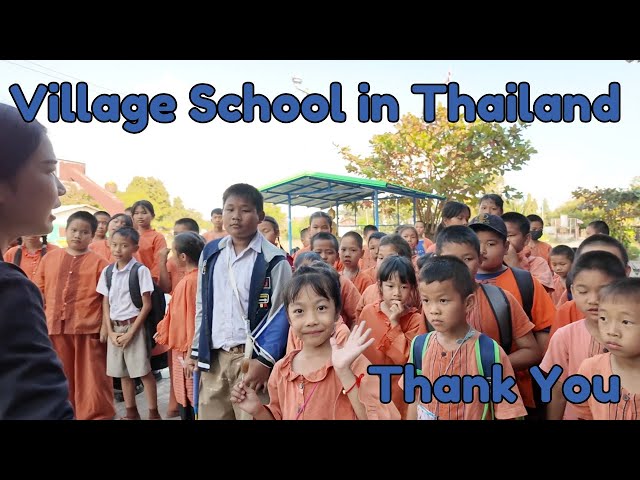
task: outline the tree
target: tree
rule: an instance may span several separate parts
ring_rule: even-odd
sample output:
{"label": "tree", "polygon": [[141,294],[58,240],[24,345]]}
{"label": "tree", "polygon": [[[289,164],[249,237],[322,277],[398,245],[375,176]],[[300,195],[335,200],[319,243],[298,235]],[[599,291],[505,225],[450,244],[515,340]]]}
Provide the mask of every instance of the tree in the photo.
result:
{"label": "tree", "polygon": [[83,204],[90,205],[99,209],[103,209],[105,208],[84,191],[78,188],[77,184],[74,182],[63,182],[66,189],[66,192],[64,196],[60,197],[61,205],[79,205]]}
{"label": "tree", "polygon": [[[348,146],[338,146],[340,153],[346,162],[347,171],[369,178],[380,179],[408,187],[444,196],[448,199],[473,204],[477,202],[477,197],[493,179],[511,170],[520,170],[536,151],[521,135],[527,125],[522,123],[503,128],[500,124],[480,122],[466,123],[462,121],[455,123],[448,122],[446,109],[439,105],[435,122],[428,123],[412,114],[404,115],[395,126],[396,131],[376,135],[370,140],[371,154],[365,157],[353,154]],[[419,217],[434,229],[440,219],[442,202],[427,200],[419,202]],[[514,190],[506,187],[502,194],[508,195]]]}
{"label": "tree", "polygon": [[622,242],[626,247],[630,246],[634,238],[633,221],[640,216],[640,186],[636,176],[628,189],[608,188],[598,188],[597,185],[594,189],[580,188],[571,193],[575,199],[580,201],[579,210],[589,213],[597,219],[606,221],[610,228],[610,234]]}
{"label": "tree", "polygon": [[513,198],[505,200],[504,211],[507,212],[516,212],[520,213],[524,215],[534,214],[538,214],[539,208],[536,200],[530,195],[532,194],[527,194],[526,199],[519,199]]}

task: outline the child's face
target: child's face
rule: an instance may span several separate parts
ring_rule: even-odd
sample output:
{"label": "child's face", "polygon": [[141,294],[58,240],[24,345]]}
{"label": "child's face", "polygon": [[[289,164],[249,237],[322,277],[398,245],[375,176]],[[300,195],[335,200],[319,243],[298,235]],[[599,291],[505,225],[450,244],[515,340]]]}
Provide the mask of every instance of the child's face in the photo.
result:
{"label": "child's face", "polygon": [[640,309],[640,304],[628,300],[615,302],[608,300],[601,303],[599,309],[599,322],[598,324],[601,340],[607,349],[617,356],[629,358],[636,358],[640,356],[640,317],[639,313]]}
{"label": "child's face", "polygon": [[401,234],[402,238],[406,240],[409,245],[413,251],[416,247],[418,243],[418,237],[416,233],[411,229],[406,229]]}
{"label": "child's face", "polygon": [[172,242],[172,248],[171,246],[172,253],[176,263],[179,267],[184,267],[186,266],[186,262],[184,260],[184,255],[179,254],[177,251],[175,242]]}
{"label": "child's face", "polygon": [[350,269],[358,267],[358,261],[363,257],[364,250],[358,246],[356,239],[350,236],[346,236],[341,239],[339,256],[342,263],[345,267]]}
{"label": "child's face", "polygon": [[394,245],[390,244],[385,244],[387,245],[382,245],[378,247],[377,260],[376,265],[378,269],[384,259],[390,256],[395,255],[399,255]]}
{"label": "child's face", "polygon": [[610,283],[615,279],[598,270],[583,270],[577,274],[573,280],[571,288],[572,295],[578,309],[585,313],[587,321],[591,321],[595,327],[598,320],[599,298],[599,290]]}
{"label": "child's face", "polygon": [[443,219],[443,224],[444,222],[445,227],[458,225],[461,226],[467,226],[469,221],[470,217],[469,211],[464,210],[455,217],[451,218],[447,218]]}
{"label": "child's face", "polygon": [[334,301],[317,294],[311,286],[305,286],[300,291],[299,295],[287,306],[287,313],[290,325],[294,333],[303,343],[304,347],[318,347],[325,344],[333,334],[338,316]]}
{"label": "child's face", "polygon": [[589,225],[586,229],[586,236],[589,237],[597,233],[593,227]]}
{"label": "child's face", "polygon": [[231,195],[227,199],[223,208],[223,223],[225,231],[234,239],[243,240],[253,237],[257,231],[258,226],[264,217],[264,212],[258,213],[255,205],[249,199],[242,196]]}
{"label": "child's face", "polygon": [[119,216],[110,221],[108,227],[108,231],[109,237],[112,237],[115,232],[116,231],[120,228],[121,228],[127,225],[125,221],[123,216]]}
{"label": "child's face", "polygon": [[532,232],[543,231],[543,225],[541,222],[537,221],[531,221],[530,224],[530,231]]}
{"label": "child's face", "polygon": [[138,206],[133,212],[133,219],[134,225],[140,228],[150,228],[151,222],[154,217],[144,206]]}
{"label": "child's face", "polygon": [[491,273],[495,272],[501,269],[504,257],[508,250],[509,246],[509,242],[507,241],[498,234],[492,231],[480,230],[476,232],[480,242],[481,250],[481,261],[480,268],[482,272]]}
{"label": "child's face", "polygon": [[530,234],[523,235],[520,229],[516,223],[510,222],[505,222],[507,230],[509,243],[514,246],[517,253],[521,252],[530,239]]}
{"label": "child's face", "polygon": [[263,236],[271,243],[275,246],[277,237],[278,236],[273,224],[267,221],[263,221],[258,225],[258,229]]}
{"label": "child's face", "polygon": [[310,238],[308,229],[301,237],[301,241],[303,245],[303,247],[308,247],[309,245]]}
{"label": "child's face", "polygon": [[456,257],[465,262],[473,278],[475,278],[480,266],[480,258],[478,253],[472,245],[464,243],[459,244],[450,242],[443,244],[441,251],[438,255],[447,255]]}
{"label": "child's face", "polygon": [[324,262],[332,266],[335,264],[338,258],[338,253],[332,240],[315,240],[312,247],[312,251],[319,254],[322,258]]}
{"label": "child's face", "polygon": [[380,239],[378,238],[372,238],[374,239],[369,239],[368,244],[368,246],[370,254],[370,258],[373,259],[377,260],[380,243]]}
{"label": "child's face", "polygon": [[95,238],[102,239],[106,236],[107,228],[110,217],[102,214],[96,216],[98,224],[95,235]]}
{"label": "child's face", "polygon": [[571,267],[572,263],[566,256],[562,255],[550,255],[550,261],[553,272],[565,280]]}
{"label": "child's face", "polygon": [[134,253],[138,251],[138,245],[135,245],[132,240],[124,236],[119,234],[115,234],[111,239],[111,253],[115,260],[127,263],[130,261]]}
{"label": "child's face", "polygon": [[211,217],[211,221],[213,225],[217,228],[221,228],[223,225],[223,215],[221,214],[213,214]]}
{"label": "child's face", "polygon": [[379,282],[379,286],[383,300],[388,308],[391,308],[393,302],[400,301],[404,305],[408,304],[411,291],[411,286],[407,283],[402,283],[398,275],[394,273],[389,279],[383,282]]}
{"label": "child's face", "polygon": [[502,209],[497,206],[494,201],[490,200],[484,200],[480,203],[479,210],[480,213],[486,213],[499,216],[502,216],[503,212]]}
{"label": "child's face", "polygon": [[415,224],[415,228],[417,232],[419,237],[421,238],[424,236],[425,226],[422,222],[418,222]]}
{"label": "child's face", "polygon": [[310,238],[317,233],[324,232],[331,233],[331,228],[329,223],[326,218],[320,217],[322,218],[314,218],[311,222],[309,228],[309,238]]}
{"label": "child's face", "polygon": [[180,233],[184,233],[190,231],[188,227],[184,224],[175,224],[173,230],[173,235],[174,237],[180,234]]}
{"label": "child's face", "polygon": [[471,307],[473,299],[473,295],[463,299],[459,292],[455,289],[452,279],[442,282],[433,282],[428,284],[424,282],[420,282],[418,286],[422,302],[423,312],[428,321],[437,332],[445,332],[457,329],[462,325],[466,323],[467,310]]}
{"label": "child's face", "polygon": [[68,246],[71,249],[78,252],[83,252],[87,250],[93,238],[91,226],[86,220],[77,219],[72,221],[66,229],[66,238]]}

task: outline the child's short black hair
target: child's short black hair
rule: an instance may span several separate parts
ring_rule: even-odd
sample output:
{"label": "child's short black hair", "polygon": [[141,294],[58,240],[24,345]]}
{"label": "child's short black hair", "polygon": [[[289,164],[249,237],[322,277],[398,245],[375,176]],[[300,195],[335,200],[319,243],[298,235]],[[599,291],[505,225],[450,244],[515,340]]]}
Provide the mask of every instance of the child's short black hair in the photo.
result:
{"label": "child's short black hair", "polygon": [[626,272],[625,268],[621,263],[618,257],[609,252],[605,251],[594,250],[578,256],[576,260],[573,264],[569,276],[571,285],[582,271],[596,270],[612,278],[622,278],[626,276]]}
{"label": "child's short black hair", "polygon": [[554,256],[562,256],[566,257],[569,261],[573,262],[575,254],[573,249],[566,245],[558,245],[553,247],[550,252],[549,257]]}
{"label": "child's short black hair", "polygon": [[423,255],[417,258],[416,265],[419,272],[423,267],[426,262],[430,257],[434,255],[434,252],[428,252]]}
{"label": "child's short black hair", "polygon": [[610,230],[609,227],[607,223],[601,220],[597,220],[589,223],[588,226],[592,227],[596,232],[596,233],[608,235],[610,234]]}
{"label": "child's short black hair", "polygon": [[465,204],[460,202],[454,201],[447,201],[444,205],[442,211],[442,220],[438,226],[436,230],[436,238],[443,229],[446,228],[444,221],[446,219],[452,219],[457,217],[463,213],[463,212],[467,212],[469,218],[471,218],[471,211],[469,207]]}
{"label": "child's short black hair", "polygon": [[378,283],[389,281],[392,276],[398,275],[400,282],[404,284],[409,284],[413,287],[417,287],[417,282],[414,268],[410,260],[404,257],[398,256],[391,256],[384,259],[377,270],[377,279]]}
{"label": "child's short black hair", "polygon": [[363,247],[363,237],[358,233],[354,231],[349,231],[342,236],[342,239],[347,238],[349,237],[354,239],[356,242],[358,246],[358,248],[362,249]]}
{"label": "child's short black hair", "polygon": [[496,206],[502,210],[504,205],[504,204],[503,200],[501,196],[497,194],[486,194],[481,197],[479,204],[486,200],[486,201],[490,201],[494,202]]}
{"label": "child's short black hair", "polygon": [[108,222],[108,226],[113,220],[120,218],[122,218],[126,226],[133,228],[133,222],[131,216],[130,216],[125,213],[117,213],[110,218]]}
{"label": "child's short black hair", "polygon": [[111,215],[107,212],[103,210],[99,210],[101,211],[94,212],[93,214],[96,219],[99,215],[103,215],[108,217],[111,218]]}
{"label": "child's short black hair", "polygon": [[89,212],[85,211],[79,211],[70,215],[67,220],[66,227],[67,229],[71,223],[76,220],[79,220],[87,222],[90,225],[92,236],[94,236],[96,232],[98,226],[98,222],[95,216]]}
{"label": "child's short black hair", "polygon": [[595,234],[589,237],[588,237],[582,241],[578,248],[576,252],[576,257],[580,256],[582,251],[586,246],[594,244],[599,244],[606,245],[614,247],[618,249],[620,253],[625,267],[628,265],[629,259],[628,254],[626,249],[622,243],[616,239],[608,235],[604,234]]}
{"label": "child's short black hair", "polygon": [[366,237],[369,232],[378,232],[378,228],[374,225],[372,225],[368,224],[370,225],[365,225],[363,229],[363,236],[365,236]]}
{"label": "child's short black hair", "polygon": [[617,280],[602,288],[599,293],[599,298],[600,304],[606,301],[615,301],[615,303],[623,303],[630,302],[635,304],[636,306],[634,310],[637,311],[640,304],[640,278],[626,278],[626,277]]}
{"label": "child's short black hair", "polygon": [[386,236],[387,234],[383,232],[375,231],[369,236],[368,241],[368,242],[372,240],[372,239],[376,239],[380,240]]}
{"label": "child's short black hair", "polygon": [[198,224],[194,219],[186,217],[179,219],[175,221],[174,226],[177,225],[181,225],[185,226],[188,230],[199,234],[200,230],[200,228]]}
{"label": "child's short black hair", "polygon": [[320,255],[312,251],[305,251],[297,254],[294,260],[294,270],[296,270],[302,265],[306,263],[310,263],[318,261],[324,263]]}
{"label": "child's short black hair", "polygon": [[213,209],[212,210],[210,216],[217,215],[222,215],[223,213],[221,208],[215,208]]}
{"label": "child's short black hair", "polygon": [[223,194],[223,205],[226,204],[229,197],[234,196],[243,198],[251,203],[255,207],[258,214],[263,213],[264,209],[264,201],[263,196],[260,191],[253,186],[245,183],[239,183],[231,186],[226,189]]}
{"label": "child's short black hair", "polygon": [[411,260],[412,256],[412,251],[410,246],[406,240],[402,236],[398,234],[391,234],[383,236],[380,241],[380,247],[388,245],[392,245],[398,255],[405,257]]}
{"label": "child's short black hair", "polygon": [[321,218],[325,219],[328,223],[330,228],[332,227],[333,220],[330,215],[326,213],[321,211],[317,211],[310,215],[309,220],[309,224],[310,226],[314,219]]}
{"label": "child's short black hair", "polygon": [[340,251],[339,250],[339,243],[337,239],[333,234],[326,232],[321,231],[312,236],[310,240],[310,249],[313,249],[314,242],[321,240],[330,240],[336,252]]}
{"label": "child's short black hair", "polygon": [[120,235],[129,240],[135,245],[138,246],[140,237],[139,232],[134,229],[130,227],[122,227],[114,232],[113,236]]}
{"label": "child's short black hair", "polygon": [[528,219],[524,215],[517,212],[507,212],[502,215],[502,218],[505,223],[511,223],[517,226],[517,227],[524,237],[530,233],[530,223]]}
{"label": "child's short black hair", "polygon": [[526,216],[530,223],[534,222],[538,222],[542,224],[543,228],[544,227],[544,223],[543,219],[539,216],[535,214],[531,214]]}
{"label": "child's short black hair", "polygon": [[139,200],[134,203],[131,208],[132,215],[133,215],[138,207],[141,207],[145,209],[150,213],[151,213],[152,217],[155,217],[155,212],[153,204],[150,201],[146,200]]}
{"label": "child's short black hair", "polygon": [[444,255],[446,256],[433,256],[428,259],[420,271],[420,282],[427,284],[438,282],[452,281],[455,289],[461,295],[462,299],[466,299],[470,295],[474,293],[476,285],[475,281],[472,277],[469,269],[463,261],[456,257]]}
{"label": "child's short black hair", "polygon": [[306,227],[300,230],[300,237],[301,241],[303,239],[305,235],[307,235],[309,231],[309,227]]}
{"label": "child's short black hair", "polygon": [[287,311],[290,304],[294,303],[303,288],[310,287],[317,294],[322,297],[334,302],[336,309],[336,321],[342,307],[341,293],[339,277],[338,273],[330,267],[319,264],[308,265],[302,266],[296,270],[291,279],[284,288],[283,297],[284,306]]}
{"label": "child's short black hair", "polygon": [[476,233],[470,227],[459,225],[452,225],[443,229],[442,229],[436,239],[436,254],[440,255],[445,244],[449,243],[467,245],[471,246],[480,256],[480,242]]}
{"label": "child's short black hair", "polygon": [[178,234],[174,239],[175,250],[179,254],[185,253],[195,264],[198,264],[200,256],[205,245],[205,241],[203,237],[196,232],[192,231],[189,231]]}

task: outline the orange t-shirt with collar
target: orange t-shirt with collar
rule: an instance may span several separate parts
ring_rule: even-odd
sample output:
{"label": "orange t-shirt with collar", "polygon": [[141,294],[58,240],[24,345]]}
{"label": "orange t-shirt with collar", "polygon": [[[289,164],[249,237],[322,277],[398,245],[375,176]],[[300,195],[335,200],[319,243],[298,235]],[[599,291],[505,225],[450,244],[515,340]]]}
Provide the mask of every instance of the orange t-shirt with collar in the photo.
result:
{"label": "orange t-shirt with collar", "polygon": [[134,256],[138,261],[146,266],[150,270],[152,278],[155,283],[158,283],[159,277],[159,269],[158,252],[168,246],[163,235],[154,229],[151,229],[140,233],[139,248],[137,252]]}
{"label": "orange t-shirt with collar", "polygon": [[[17,250],[22,248],[21,261],[19,266],[30,280],[33,281],[38,267],[42,258],[42,247],[38,248],[34,253],[30,253],[24,245],[19,245],[9,249],[4,256],[4,261],[8,263],[13,263]],[[46,244],[46,250],[47,254],[54,250],[61,248],[52,244]]]}

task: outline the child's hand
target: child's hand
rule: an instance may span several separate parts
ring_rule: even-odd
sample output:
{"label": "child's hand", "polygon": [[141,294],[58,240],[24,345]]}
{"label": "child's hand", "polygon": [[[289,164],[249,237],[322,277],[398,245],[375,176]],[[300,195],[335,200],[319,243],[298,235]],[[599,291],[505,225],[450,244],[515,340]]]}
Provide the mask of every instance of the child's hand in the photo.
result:
{"label": "child's hand", "polygon": [[134,335],[131,330],[130,330],[125,333],[119,336],[117,340],[118,341],[118,345],[122,348],[126,348],[126,346],[130,343],[133,338]]}
{"label": "child's hand", "polygon": [[392,325],[394,326],[398,325],[400,317],[401,317],[405,310],[405,305],[399,300],[395,300],[391,302],[389,319]]}
{"label": "child's hand", "polygon": [[183,368],[185,375],[185,377],[189,379],[193,377],[193,372],[198,370],[197,363],[197,361],[189,357],[186,358],[184,367]]}
{"label": "child's hand", "polygon": [[516,268],[520,268],[520,260],[515,248],[512,243],[511,245],[510,243],[507,254],[504,257],[504,261],[509,267]]}
{"label": "child's hand", "polygon": [[169,254],[172,250],[169,248],[164,248],[160,250],[159,250],[158,254],[157,254],[159,262],[163,263],[161,264],[166,264]]}
{"label": "child's hand", "polygon": [[109,334],[109,338],[114,346],[119,347],[120,347],[120,345],[118,340],[119,338],[122,334],[120,333],[112,332],[110,333]]}
{"label": "child's hand", "polygon": [[106,342],[108,338],[108,330],[106,326],[104,325],[102,325],[100,331],[99,338],[101,343],[106,343]]}
{"label": "child's hand", "polygon": [[255,390],[252,389],[245,385],[245,383],[241,381],[232,388],[230,401],[239,405],[240,409],[253,416],[257,416],[262,406],[262,404]]}
{"label": "child's hand", "polygon": [[341,349],[337,344],[335,337],[330,337],[330,342],[332,349],[332,356],[331,358],[333,367],[337,370],[350,369],[352,364],[356,358],[366,350],[370,345],[374,343],[375,339],[367,339],[371,333],[371,329],[364,330],[367,321],[362,321],[350,334],[343,347]]}
{"label": "child's hand", "polygon": [[244,384],[256,391],[267,391],[268,380],[271,372],[271,370],[256,359],[249,360],[248,370],[246,374],[244,374],[243,380]]}

